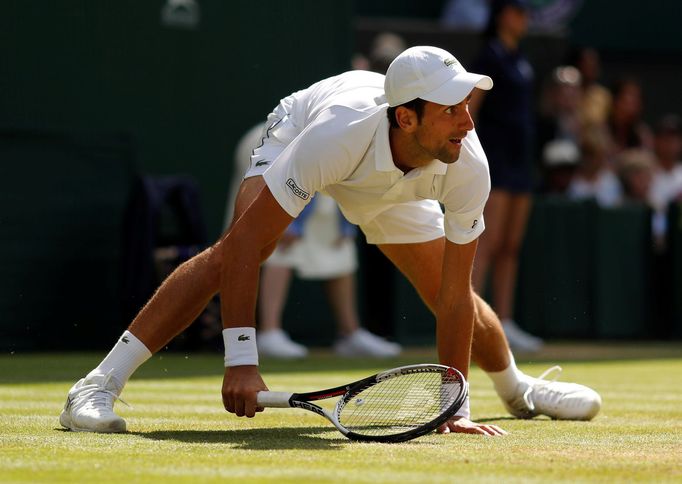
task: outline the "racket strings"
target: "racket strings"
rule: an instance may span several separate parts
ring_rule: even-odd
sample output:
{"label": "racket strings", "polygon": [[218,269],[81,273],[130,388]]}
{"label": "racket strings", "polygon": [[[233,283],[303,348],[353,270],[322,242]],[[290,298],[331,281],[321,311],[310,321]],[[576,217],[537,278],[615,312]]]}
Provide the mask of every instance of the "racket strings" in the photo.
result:
{"label": "racket strings", "polygon": [[414,372],[393,377],[367,387],[345,400],[345,404],[337,410],[340,423],[349,430],[367,435],[386,435],[409,431],[428,424],[440,416],[460,399],[463,389],[462,381],[455,376],[437,372]]}

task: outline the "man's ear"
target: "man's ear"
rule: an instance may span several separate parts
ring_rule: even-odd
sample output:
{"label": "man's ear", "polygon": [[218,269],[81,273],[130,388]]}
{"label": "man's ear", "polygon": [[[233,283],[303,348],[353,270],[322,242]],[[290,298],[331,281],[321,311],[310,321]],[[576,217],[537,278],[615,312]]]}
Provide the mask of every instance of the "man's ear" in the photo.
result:
{"label": "man's ear", "polygon": [[402,106],[398,106],[395,111],[395,118],[400,128],[408,132],[412,132],[416,128],[418,124],[417,112]]}

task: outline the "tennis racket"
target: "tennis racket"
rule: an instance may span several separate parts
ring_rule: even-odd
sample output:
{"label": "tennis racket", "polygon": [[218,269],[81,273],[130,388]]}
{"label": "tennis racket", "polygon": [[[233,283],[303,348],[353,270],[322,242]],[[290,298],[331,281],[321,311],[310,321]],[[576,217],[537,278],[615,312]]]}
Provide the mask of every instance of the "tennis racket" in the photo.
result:
{"label": "tennis racket", "polygon": [[[257,404],[262,407],[299,408],[311,411],[328,419],[348,439],[381,442],[403,442],[426,434],[436,429],[459,410],[468,394],[468,383],[459,371],[447,366],[431,364],[418,364],[391,369],[343,386],[307,393],[294,393],[262,391],[257,394]],[[341,396],[332,412],[311,402]]]}

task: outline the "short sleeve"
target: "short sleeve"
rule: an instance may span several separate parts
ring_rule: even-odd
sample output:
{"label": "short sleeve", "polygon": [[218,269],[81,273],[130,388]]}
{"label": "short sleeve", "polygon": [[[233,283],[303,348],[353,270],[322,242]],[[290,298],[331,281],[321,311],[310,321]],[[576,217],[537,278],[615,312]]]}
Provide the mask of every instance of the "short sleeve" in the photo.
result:
{"label": "short sleeve", "polygon": [[274,197],[289,215],[296,218],[317,192],[347,178],[362,158],[374,134],[374,130],[368,129],[361,121],[367,117],[367,113],[340,106],[335,106],[323,112],[290,143],[286,146],[264,173],[263,176]]}
{"label": "short sleeve", "polygon": [[459,164],[451,165],[453,170],[449,169],[446,182],[447,189],[442,200],[445,210],[445,219],[444,226],[446,238],[455,244],[465,244],[471,242],[481,235],[485,228],[483,212],[490,190],[490,179],[487,162],[475,135],[472,131],[471,138],[475,138],[473,145],[474,152],[480,150],[480,156],[469,156]]}

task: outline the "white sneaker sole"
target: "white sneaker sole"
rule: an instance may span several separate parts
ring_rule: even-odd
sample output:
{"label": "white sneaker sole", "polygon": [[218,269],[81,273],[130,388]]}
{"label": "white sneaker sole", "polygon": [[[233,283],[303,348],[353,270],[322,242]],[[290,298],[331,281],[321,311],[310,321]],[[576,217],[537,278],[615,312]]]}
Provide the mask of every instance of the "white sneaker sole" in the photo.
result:
{"label": "white sneaker sole", "polygon": [[107,426],[102,426],[102,428],[82,428],[74,425],[69,414],[63,411],[60,415],[60,424],[65,428],[71,431],[78,432],[114,433],[121,433],[126,432],[126,422],[122,419],[110,422]]}

